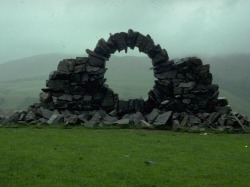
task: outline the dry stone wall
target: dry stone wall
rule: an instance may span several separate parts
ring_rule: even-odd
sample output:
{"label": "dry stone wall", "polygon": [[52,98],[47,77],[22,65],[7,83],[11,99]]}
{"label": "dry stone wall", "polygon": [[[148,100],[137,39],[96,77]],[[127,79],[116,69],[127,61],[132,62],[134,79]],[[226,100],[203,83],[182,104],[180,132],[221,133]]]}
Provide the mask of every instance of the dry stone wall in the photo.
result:
{"label": "dry stone wall", "polygon": [[[242,115],[232,113],[226,98],[218,98],[219,92],[219,86],[212,83],[212,75],[208,64],[204,65],[201,59],[195,57],[191,57],[174,60],[169,60],[167,51],[158,44],[156,45],[149,35],[143,35],[130,29],[127,33],[121,32],[110,36],[106,42],[102,37],[98,42],[94,50],[85,50],[89,57],[78,57],[74,59],[65,59],[58,63],[57,70],[51,73],[46,83],[46,87],[40,95],[40,103],[32,105],[28,111],[13,117],[17,121],[29,122],[34,123],[38,121],[51,124],[64,122],[68,124],[82,123],[86,126],[90,127],[101,122],[104,124],[110,124],[115,123],[120,124],[129,123],[142,124],[145,126],[170,126],[175,127],[188,125],[191,127],[200,125],[200,128],[210,128],[223,127],[237,123],[239,128],[247,127],[249,124],[246,117]],[[152,88],[148,93],[148,98],[146,101],[139,99],[119,100],[119,97],[105,82],[106,63],[114,52],[125,50],[126,53],[129,48],[134,49],[136,46],[140,52],[145,53],[152,61],[155,83]]]}

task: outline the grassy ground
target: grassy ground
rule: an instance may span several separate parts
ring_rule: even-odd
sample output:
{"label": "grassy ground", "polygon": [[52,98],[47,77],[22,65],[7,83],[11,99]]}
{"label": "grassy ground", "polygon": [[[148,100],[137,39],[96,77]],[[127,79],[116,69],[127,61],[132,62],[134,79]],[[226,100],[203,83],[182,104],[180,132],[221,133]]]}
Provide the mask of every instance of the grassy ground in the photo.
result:
{"label": "grassy ground", "polygon": [[[17,129],[9,128],[0,128],[0,186],[87,186],[178,186],[250,186],[250,166],[249,162],[250,154],[250,136],[244,135],[211,134],[205,135],[201,134],[181,133],[162,131],[130,130],[126,129],[85,129],[80,127],[69,129],[45,127],[41,129],[31,128],[26,127]],[[144,162],[149,160],[149,164]]]}

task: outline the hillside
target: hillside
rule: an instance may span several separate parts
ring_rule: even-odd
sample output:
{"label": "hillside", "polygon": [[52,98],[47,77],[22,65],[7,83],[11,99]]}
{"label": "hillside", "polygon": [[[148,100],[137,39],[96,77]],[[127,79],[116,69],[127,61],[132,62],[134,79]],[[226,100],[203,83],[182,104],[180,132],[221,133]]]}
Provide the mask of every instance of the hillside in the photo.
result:
{"label": "hillside", "polygon": [[[75,56],[56,54],[49,54],[47,55],[40,55],[13,61],[0,65],[0,107],[13,109],[14,108],[25,108],[30,104],[38,100],[39,93],[42,87],[45,87],[45,82],[50,72],[55,70],[59,61],[65,58],[74,58]],[[215,77],[213,82],[219,84],[221,89],[221,96],[225,96],[228,97],[230,104],[234,109],[250,116],[250,100],[247,96],[250,92],[249,80],[250,76],[247,71],[250,69],[250,55],[234,55],[230,56],[209,58],[203,59],[204,63],[211,65],[211,71]],[[113,55],[107,63],[108,72],[105,75],[107,79],[107,83],[114,91],[118,93],[120,97],[125,99],[135,97],[141,97],[146,98],[148,90],[152,87],[154,79],[152,70],[150,70],[151,64],[149,57],[134,57],[130,56],[120,57]]]}

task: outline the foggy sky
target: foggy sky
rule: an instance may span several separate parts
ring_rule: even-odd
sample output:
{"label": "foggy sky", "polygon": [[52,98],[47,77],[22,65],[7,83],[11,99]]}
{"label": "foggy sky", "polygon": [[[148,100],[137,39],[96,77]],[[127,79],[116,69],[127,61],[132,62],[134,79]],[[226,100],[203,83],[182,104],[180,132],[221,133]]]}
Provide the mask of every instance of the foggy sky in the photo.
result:
{"label": "foggy sky", "polygon": [[[243,53],[249,53],[250,37],[250,0],[244,0],[149,0],[44,0],[0,0],[0,63],[10,60],[38,54],[51,53],[81,54],[84,55],[86,48],[93,49],[100,38],[108,39],[110,33],[114,33],[123,31],[127,32],[130,28],[145,35],[149,33],[157,45],[159,44],[168,51],[170,58],[197,55],[201,57],[205,55],[214,56],[218,54]],[[138,55],[145,55],[140,53],[136,50],[132,51],[130,50],[129,54]]]}

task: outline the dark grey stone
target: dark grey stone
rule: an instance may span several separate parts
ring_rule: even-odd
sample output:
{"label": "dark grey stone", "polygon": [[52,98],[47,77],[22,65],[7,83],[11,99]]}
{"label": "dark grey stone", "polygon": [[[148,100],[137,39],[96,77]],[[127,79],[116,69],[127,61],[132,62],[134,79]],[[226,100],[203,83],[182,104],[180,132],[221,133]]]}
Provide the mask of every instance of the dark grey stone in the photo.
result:
{"label": "dark grey stone", "polygon": [[51,125],[59,124],[63,122],[63,115],[59,114],[54,114],[49,118],[50,119],[46,122]]}
{"label": "dark grey stone", "polygon": [[199,125],[201,122],[201,120],[197,117],[193,115],[189,115],[188,124],[188,125],[192,126],[195,125]]}
{"label": "dark grey stone", "polygon": [[86,68],[86,64],[81,64],[74,67],[74,73],[80,73],[85,72]]}
{"label": "dark grey stone", "polygon": [[56,98],[64,101],[72,101],[73,100],[73,96],[71,95],[63,95],[59,97]]}
{"label": "dark grey stone", "polygon": [[159,109],[155,108],[150,112],[150,113],[145,116],[149,123],[153,123],[158,116],[161,112]]}
{"label": "dark grey stone", "polygon": [[[90,64],[89,61],[91,58],[95,58],[91,60],[93,60],[97,58],[98,59],[104,62],[107,60],[109,60],[109,58],[95,52],[88,49],[86,49],[86,53],[89,55],[88,60],[88,64],[92,65],[93,66],[98,66],[93,64],[96,64],[92,62]],[[102,65],[100,61],[99,66],[101,66]]]}
{"label": "dark grey stone", "polygon": [[54,90],[68,90],[70,86],[69,80],[47,80],[46,85],[48,87]]}
{"label": "dark grey stone", "polygon": [[41,92],[39,96],[40,100],[40,102],[44,103],[48,103],[52,101],[52,97],[50,93]]}
{"label": "dark grey stone", "polygon": [[26,115],[25,117],[25,121],[28,122],[35,121],[36,119],[35,113],[33,111],[29,111]]}
{"label": "dark grey stone", "polygon": [[44,118],[49,119],[50,119],[53,114],[53,111],[47,110],[49,109],[41,108],[40,109],[41,114]]}
{"label": "dark grey stone", "polygon": [[9,123],[10,122],[16,123],[19,119],[21,114],[18,110],[17,112],[15,112],[11,115],[10,116],[8,119]]}
{"label": "dark grey stone", "polygon": [[133,121],[135,124],[141,124],[141,121],[144,120],[145,120],[145,119],[141,112],[137,112],[134,114]]}
{"label": "dark grey stone", "polygon": [[176,78],[177,74],[177,71],[175,70],[170,70],[172,71],[161,72],[163,73],[155,74],[154,76],[159,79],[172,79]]}
{"label": "dark grey stone", "polygon": [[89,59],[88,63],[90,66],[101,67],[103,67],[101,68],[105,67],[106,62],[105,61],[95,57],[89,57]]}
{"label": "dark grey stone", "polygon": [[181,83],[180,82],[179,87],[186,88],[190,88],[190,89],[194,88],[195,84],[195,82],[186,82],[184,83],[185,82]]}
{"label": "dark grey stone", "polygon": [[77,124],[78,120],[79,120],[78,115],[72,115],[74,114],[70,115],[64,115],[64,121],[65,125],[73,125]]}
{"label": "dark grey stone", "polygon": [[131,121],[127,118],[123,119],[121,119],[117,121],[113,122],[116,124],[123,125],[128,125],[130,122]]}
{"label": "dark grey stone", "polygon": [[108,116],[104,117],[103,122],[102,120],[103,124],[108,125],[114,124],[114,122],[118,121],[118,118],[117,117],[106,115]]}
{"label": "dark grey stone", "polygon": [[181,125],[179,120],[175,119],[176,120],[172,120],[172,128],[175,129],[181,128]]}
{"label": "dark grey stone", "polygon": [[167,111],[169,112],[165,112],[161,114],[159,114],[154,123],[155,126],[159,126],[166,125],[168,121],[171,117],[172,113],[172,111]]}
{"label": "dark grey stone", "polygon": [[75,60],[73,59],[64,59],[64,60],[59,62],[57,69],[57,71],[68,72],[72,72],[74,70]]}

